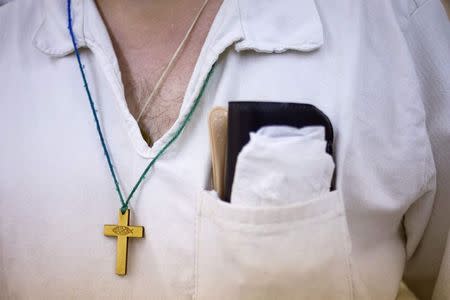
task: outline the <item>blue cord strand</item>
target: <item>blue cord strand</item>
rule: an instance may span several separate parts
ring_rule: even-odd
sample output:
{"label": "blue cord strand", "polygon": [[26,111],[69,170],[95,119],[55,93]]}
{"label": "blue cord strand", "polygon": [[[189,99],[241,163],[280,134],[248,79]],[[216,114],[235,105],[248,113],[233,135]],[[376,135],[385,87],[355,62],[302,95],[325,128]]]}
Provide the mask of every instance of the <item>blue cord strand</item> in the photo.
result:
{"label": "blue cord strand", "polygon": [[72,26],[71,5],[71,0],[67,0],[68,28],[71,38],[74,49],[78,63],[79,68],[82,76],[83,84],[89,100],[90,107],[94,117],[99,138],[101,142],[102,147],[107,160],[108,166],[114,182],[116,191],[117,191],[120,201],[122,204],[122,212],[124,212],[123,209],[125,206],[125,211],[128,206],[123,197],[114,169],[110,155],[108,151],[102,131],[100,125],[93,100],[90,91],[84,70],[84,67],[81,61],[80,54],[77,45],[76,39],[73,30]]}

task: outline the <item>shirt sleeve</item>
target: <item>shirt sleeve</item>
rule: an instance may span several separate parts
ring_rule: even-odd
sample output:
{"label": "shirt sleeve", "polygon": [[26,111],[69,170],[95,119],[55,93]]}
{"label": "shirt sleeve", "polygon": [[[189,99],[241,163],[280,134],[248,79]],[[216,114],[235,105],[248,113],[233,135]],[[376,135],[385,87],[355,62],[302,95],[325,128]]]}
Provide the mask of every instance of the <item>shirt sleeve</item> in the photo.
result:
{"label": "shirt sleeve", "polygon": [[447,238],[447,246],[443,258],[438,278],[434,289],[433,296],[432,300],[444,300],[449,299],[450,293],[450,231]]}
{"label": "shirt sleeve", "polygon": [[[450,20],[440,0],[416,1],[416,3],[422,2],[409,17],[409,21],[404,29],[404,35],[412,57],[420,86],[420,91],[426,114],[426,124],[432,148],[434,162],[436,170],[436,189],[433,194],[434,200],[434,205],[429,222],[418,246],[408,262],[405,273],[405,279],[410,287],[422,299],[430,299],[432,294],[436,279],[440,271],[443,260],[443,256],[450,225],[450,77]],[[409,220],[421,212],[408,212],[405,216],[405,229],[408,234],[408,225],[413,226],[415,220]],[[450,295],[446,295],[448,300]]]}

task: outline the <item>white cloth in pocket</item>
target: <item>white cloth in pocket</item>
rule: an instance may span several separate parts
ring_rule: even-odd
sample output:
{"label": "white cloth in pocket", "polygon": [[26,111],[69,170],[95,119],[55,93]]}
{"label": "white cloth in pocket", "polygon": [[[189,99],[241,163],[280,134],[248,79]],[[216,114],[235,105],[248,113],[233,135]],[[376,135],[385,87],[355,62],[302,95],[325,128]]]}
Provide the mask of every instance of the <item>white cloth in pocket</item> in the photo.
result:
{"label": "white cloth in pocket", "polygon": [[243,206],[276,206],[294,203],[300,199],[309,199],[321,196],[329,192],[331,182],[334,169],[334,163],[332,158],[326,151],[325,128],[317,126],[305,127],[300,129],[287,126],[266,126],[251,134],[249,143],[244,147],[238,156],[230,203]]}

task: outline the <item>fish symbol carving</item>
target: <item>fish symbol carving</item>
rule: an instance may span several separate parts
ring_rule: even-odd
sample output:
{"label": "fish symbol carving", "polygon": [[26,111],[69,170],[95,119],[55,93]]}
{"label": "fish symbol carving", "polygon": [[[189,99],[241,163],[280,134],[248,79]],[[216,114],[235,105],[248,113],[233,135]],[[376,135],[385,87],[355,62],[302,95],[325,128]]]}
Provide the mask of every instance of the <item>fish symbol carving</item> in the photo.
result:
{"label": "fish symbol carving", "polygon": [[126,226],[117,226],[113,228],[112,231],[118,235],[127,235],[131,233],[133,233],[132,229]]}

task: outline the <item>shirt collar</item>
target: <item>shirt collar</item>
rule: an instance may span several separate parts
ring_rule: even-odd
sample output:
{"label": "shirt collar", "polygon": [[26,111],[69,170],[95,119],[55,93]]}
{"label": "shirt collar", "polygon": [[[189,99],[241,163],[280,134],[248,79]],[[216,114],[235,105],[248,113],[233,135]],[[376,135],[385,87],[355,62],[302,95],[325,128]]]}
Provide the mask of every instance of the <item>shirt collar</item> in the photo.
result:
{"label": "shirt collar", "polygon": [[[251,50],[267,53],[279,53],[289,50],[294,50],[306,52],[315,50],[321,47],[323,43],[323,27],[314,0],[225,0],[211,29],[210,36],[207,41],[211,48],[217,47],[217,49],[223,47],[222,42],[232,35],[235,42],[234,46],[237,51]],[[44,18],[35,35],[33,42],[35,46],[43,52],[51,56],[60,57],[73,53],[73,48],[67,28],[67,7],[66,1],[56,0],[45,0],[45,13]],[[72,0],[72,9],[73,29],[79,48],[89,46],[89,41],[96,41],[96,44],[103,44],[109,41],[109,36],[93,0]]]}

